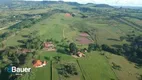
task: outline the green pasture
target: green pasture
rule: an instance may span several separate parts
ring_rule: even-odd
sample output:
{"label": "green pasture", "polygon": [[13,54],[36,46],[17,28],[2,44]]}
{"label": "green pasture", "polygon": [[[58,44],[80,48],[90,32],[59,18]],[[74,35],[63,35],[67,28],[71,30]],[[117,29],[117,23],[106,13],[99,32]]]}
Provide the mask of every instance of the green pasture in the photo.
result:
{"label": "green pasture", "polygon": [[85,79],[86,80],[110,80],[112,79],[117,80],[116,76],[112,70],[110,65],[109,65],[107,61],[104,57],[105,56],[103,56],[99,54],[101,52],[91,52],[93,53],[88,53],[85,58],[78,59],[79,64],[81,69],[82,69],[82,74],[84,75]]}

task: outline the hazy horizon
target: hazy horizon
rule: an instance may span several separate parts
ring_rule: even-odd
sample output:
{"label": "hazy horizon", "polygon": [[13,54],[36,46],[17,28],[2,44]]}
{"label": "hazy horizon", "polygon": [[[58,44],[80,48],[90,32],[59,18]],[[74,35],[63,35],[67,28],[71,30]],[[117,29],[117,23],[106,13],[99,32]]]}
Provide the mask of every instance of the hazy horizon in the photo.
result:
{"label": "hazy horizon", "polygon": [[[81,4],[91,3],[98,4],[107,4],[113,6],[124,6],[137,7],[142,7],[142,0],[84,0],[78,1],[74,0],[20,0],[22,1],[58,1],[71,2],[77,2]],[[0,3],[10,3],[12,0],[4,0],[0,0]],[[21,1],[19,0],[13,0],[14,1]]]}
{"label": "hazy horizon", "polygon": [[79,0],[81,1],[73,0],[24,0],[27,1],[59,1],[72,2],[77,2],[83,4],[89,3],[102,4],[107,4],[115,6],[135,6],[142,7],[142,0]]}

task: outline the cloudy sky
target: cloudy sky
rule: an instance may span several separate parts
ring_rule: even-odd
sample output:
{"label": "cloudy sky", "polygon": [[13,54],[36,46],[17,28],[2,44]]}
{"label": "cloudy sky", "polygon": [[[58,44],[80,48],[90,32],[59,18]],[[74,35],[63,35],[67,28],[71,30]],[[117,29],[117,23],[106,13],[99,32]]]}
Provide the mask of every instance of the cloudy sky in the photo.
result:
{"label": "cloudy sky", "polygon": [[[101,3],[104,4],[102,3],[113,5],[126,6],[142,6],[142,0],[62,0],[65,1],[75,2],[84,3]],[[31,1],[41,1],[43,0],[29,0]],[[57,0],[48,0],[51,1],[59,1]],[[28,0],[26,0],[28,1],[30,1]]]}

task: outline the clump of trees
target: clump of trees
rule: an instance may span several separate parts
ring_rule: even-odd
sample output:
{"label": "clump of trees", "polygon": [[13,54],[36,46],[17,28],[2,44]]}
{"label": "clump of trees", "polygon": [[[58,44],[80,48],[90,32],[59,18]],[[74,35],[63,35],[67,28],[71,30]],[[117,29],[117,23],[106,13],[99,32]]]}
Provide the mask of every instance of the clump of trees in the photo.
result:
{"label": "clump of trees", "polygon": [[95,50],[99,50],[100,48],[100,46],[99,45],[94,43],[90,43],[88,46],[88,52],[95,51]]}
{"label": "clump of trees", "polygon": [[70,53],[74,55],[77,53],[77,48],[75,43],[70,43],[69,46]]}
{"label": "clump of trees", "polygon": [[[5,67],[14,65],[15,66],[19,67],[20,66],[28,66],[32,64],[26,64],[28,63],[32,63],[32,60],[37,53],[36,52],[32,52],[28,54],[22,54],[18,52],[17,53],[18,47],[7,47],[2,51],[0,51],[1,52],[0,57],[0,64],[1,74],[5,74],[5,76],[10,77],[8,78],[13,80],[14,78],[14,80],[18,77],[15,77],[15,75],[9,74],[4,70],[6,70]],[[35,73],[30,73],[30,75],[34,74]],[[16,79],[18,80],[20,78]],[[24,76],[26,75],[25,73]],[[4,79],[6,79],[5,77]]]}
{"label": "clump of trees", "polygon": [[13,30],[14,29],[18,29],[27,28],[32,26],[32,24],[34,24],[38,21],[35,19],[26,19],[16,24],[11,26],[11,27],[8,28]]}
{"label": "clump of trees", "polygon": [[14,34],[13,33],[12,31],[9,31],[5,32],[1,34],[0,35],[0,41],[2,41],[8,37],[12,35],[10,34]]}
{"label": "clump of trees", "polygon": [[65,64],[61,64],[61,66],[58,70],[59,74],[65,77],[69,77],[74,75],[78,75],[78,74],[75,64],[71,63],[67,63]]}
{"label": "clump of trees", "polygon": [[105,44],[102,44],[101,47],[102,50],[110,52],[118,55],[122,55],[123,50],[120,48],[112,48],[109,46]]}
{"label": "clump of trees", "polygon": [[124,54],[129,60],[137,63],[142,64],[142,36],[135,36],[131,35],[127,37],[127,41],[131,42],[129,43],[131,44],[123,44],[122,49],[124,50]]}
{"label": "clump of trees", "polygon": [[41,41],[39,37],[31,37],[26,40],[23,40],[19,42],[23,43],[23,47],[29,49],[36,49],[36,50],[44,48],[43,47],[43,41]]}
{"label": "clump of trees", "polygon": [[57,64],[58,63],[61,61],[61,56],[55,56],[54,58]]}
{"label": "clump of trees", "polygon": [[119,55],[123,55],[124,56],[129,60],[136,63],[141,64],[142,64],[142,36],[128,35],[124,38],[122,39],[124,39],[130,43],[131,44],[124,44],[118,48],[113,48],[105,44],[101,45],[102,50],[106,51]]}

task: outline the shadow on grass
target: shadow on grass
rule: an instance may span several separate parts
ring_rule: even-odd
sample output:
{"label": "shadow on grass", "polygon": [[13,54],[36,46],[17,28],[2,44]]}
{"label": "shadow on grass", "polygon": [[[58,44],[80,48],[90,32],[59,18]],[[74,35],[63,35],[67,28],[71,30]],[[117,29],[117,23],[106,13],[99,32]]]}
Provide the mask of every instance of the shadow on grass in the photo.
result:
{"label": "shadow on grass", "polygon": [[17,40],[17,42],[24,44],[26,42],[22,40]]}
{"label": "shadow on grass", "polygon": [[61,48],[57,49],[57,52],[60,53],[68,55],[70,55],[68,50],[65,48]]}
{"label": "shadow on grass", "polygon": [[117,48],[121,48],[123,46],[119,45],[118,45],[114,44],[116,45],[111,45],[112,47]]}
{"label": "shadow on grass", "polygon": [[121,41],[118,39],[108,38],[107,40],[117,41]]}
{"label": "shadow on grass", "polygon": [[27,38],[31,37],[28,35],[22,35],[22,37]]}

